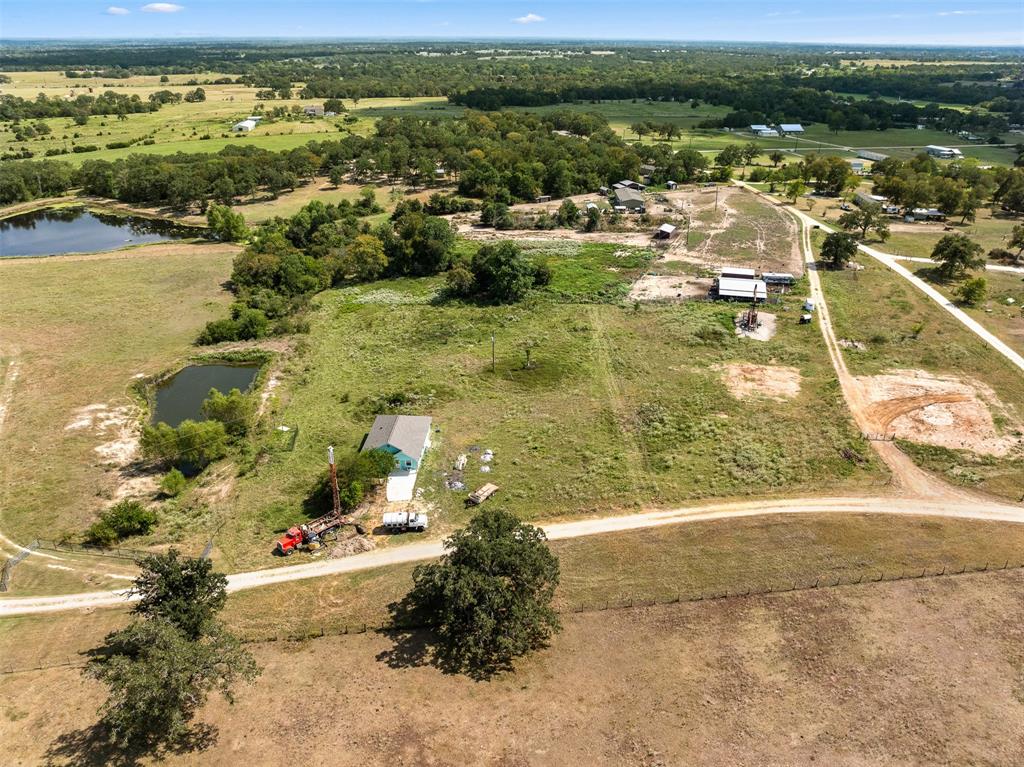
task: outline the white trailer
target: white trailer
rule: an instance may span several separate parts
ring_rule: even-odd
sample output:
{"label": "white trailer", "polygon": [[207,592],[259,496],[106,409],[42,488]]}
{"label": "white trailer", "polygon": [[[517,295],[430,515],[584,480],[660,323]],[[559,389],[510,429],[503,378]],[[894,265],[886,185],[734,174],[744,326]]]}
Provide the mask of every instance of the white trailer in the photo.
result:
{"label": "white trailer", "polygon": [[383,516],[383,526],[387,531],[398,532],[412,531],[421,532],[426,530],[428,526],[428,517],[426,513],[420,512],[386,512]]}

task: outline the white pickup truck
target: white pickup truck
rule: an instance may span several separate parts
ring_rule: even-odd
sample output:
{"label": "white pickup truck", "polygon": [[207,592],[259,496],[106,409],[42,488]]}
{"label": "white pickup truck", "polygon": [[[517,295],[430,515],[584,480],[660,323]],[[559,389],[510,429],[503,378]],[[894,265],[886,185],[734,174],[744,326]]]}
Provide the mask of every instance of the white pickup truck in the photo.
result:
{"label": "white pickup truck", "polygon": [[420,512],[388,512],[383,515],[383,526],[387,531],[398,532],[412,531],[421,532],[426,530],[428,526],[428,517],[426,513]]}

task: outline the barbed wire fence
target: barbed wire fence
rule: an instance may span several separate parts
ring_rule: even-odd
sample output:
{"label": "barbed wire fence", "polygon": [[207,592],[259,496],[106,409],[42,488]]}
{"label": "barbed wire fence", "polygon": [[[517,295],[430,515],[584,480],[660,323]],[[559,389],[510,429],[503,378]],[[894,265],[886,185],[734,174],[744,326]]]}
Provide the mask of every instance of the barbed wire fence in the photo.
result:
{"label": "barbed wire fence", "polygon": [[[821,575],[803,580],[781,579],[775,583],[736,588],[709,589],[650,597],[633,597],[579,602],[564,606],[556,612],[562,615],[600,612],[689,603],[699,603],[741,598],[846,587],[875,583],[907,581],[1024,569],[1024,559],[981,563],[936,566],[895,570],[868,568],[852,573]],[[301,642],[326,637],[412,631],[429,628],[429,624],[397,624],[390,621],[330,624],[323,623],[303,631],[283,631],[264,634],[237,633],[244,644],[264,644],[280,642]],[[63,660],[22,666],[8,665],[0,661],[0,675],[72,667],[83,668],[88,661],[81,657],[66,656]]]}

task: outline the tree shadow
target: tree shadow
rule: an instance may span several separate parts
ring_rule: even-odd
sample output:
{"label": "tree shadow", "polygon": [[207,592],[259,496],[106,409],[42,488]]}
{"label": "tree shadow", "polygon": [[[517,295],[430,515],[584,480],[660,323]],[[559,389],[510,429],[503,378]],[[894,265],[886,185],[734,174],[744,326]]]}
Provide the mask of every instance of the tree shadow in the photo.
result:
{"label": "tree shadow", "polygon": [[493,656],[483,660],[468,655],[460,643],[448,641],[426,623],[422,612],[407,595],[401,601],[389,603],[390,625],[381,632],[392,640],[392,646],[376,655],[376,660],[395,670],[430,666],[447,675],[464,675],[475,681],[487,681],[496,676],[513,670],[512,658]]}
{"label": "tree shadow", "polygon": [[194,725],[177,737],[163,742],[142,744],[125,747],[112,742],[109,731],[101,721],[90,726],[60,735],[51,742],[45,753],[45,764],[51,767],[75,766],[80,767],[137,767],[145,756],[159,760],[171,755],[178,756],[203,752],[217,743],[219,733],[217,727],[202,723]]}

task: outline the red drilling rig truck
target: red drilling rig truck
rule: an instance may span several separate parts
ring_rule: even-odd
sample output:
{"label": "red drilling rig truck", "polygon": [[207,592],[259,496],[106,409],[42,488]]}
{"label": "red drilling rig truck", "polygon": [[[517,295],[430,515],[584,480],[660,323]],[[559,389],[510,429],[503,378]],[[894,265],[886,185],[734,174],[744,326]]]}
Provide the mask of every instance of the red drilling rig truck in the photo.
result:
{"label": "red drilling rig truck", "polygon": [[275,548],[277,553],[282,556],[288,556],[298,549],[316,550],[321,546],[323,538],[340,527],[347,525],[353,525],[359,534],[365,531],[356,523],[351,515],[343,514],[340,508],[340,501],[333,446],[328,446],[328,455],[332,496],[332,511],[307,523],[289,528],[285,535],[278,541]]}

